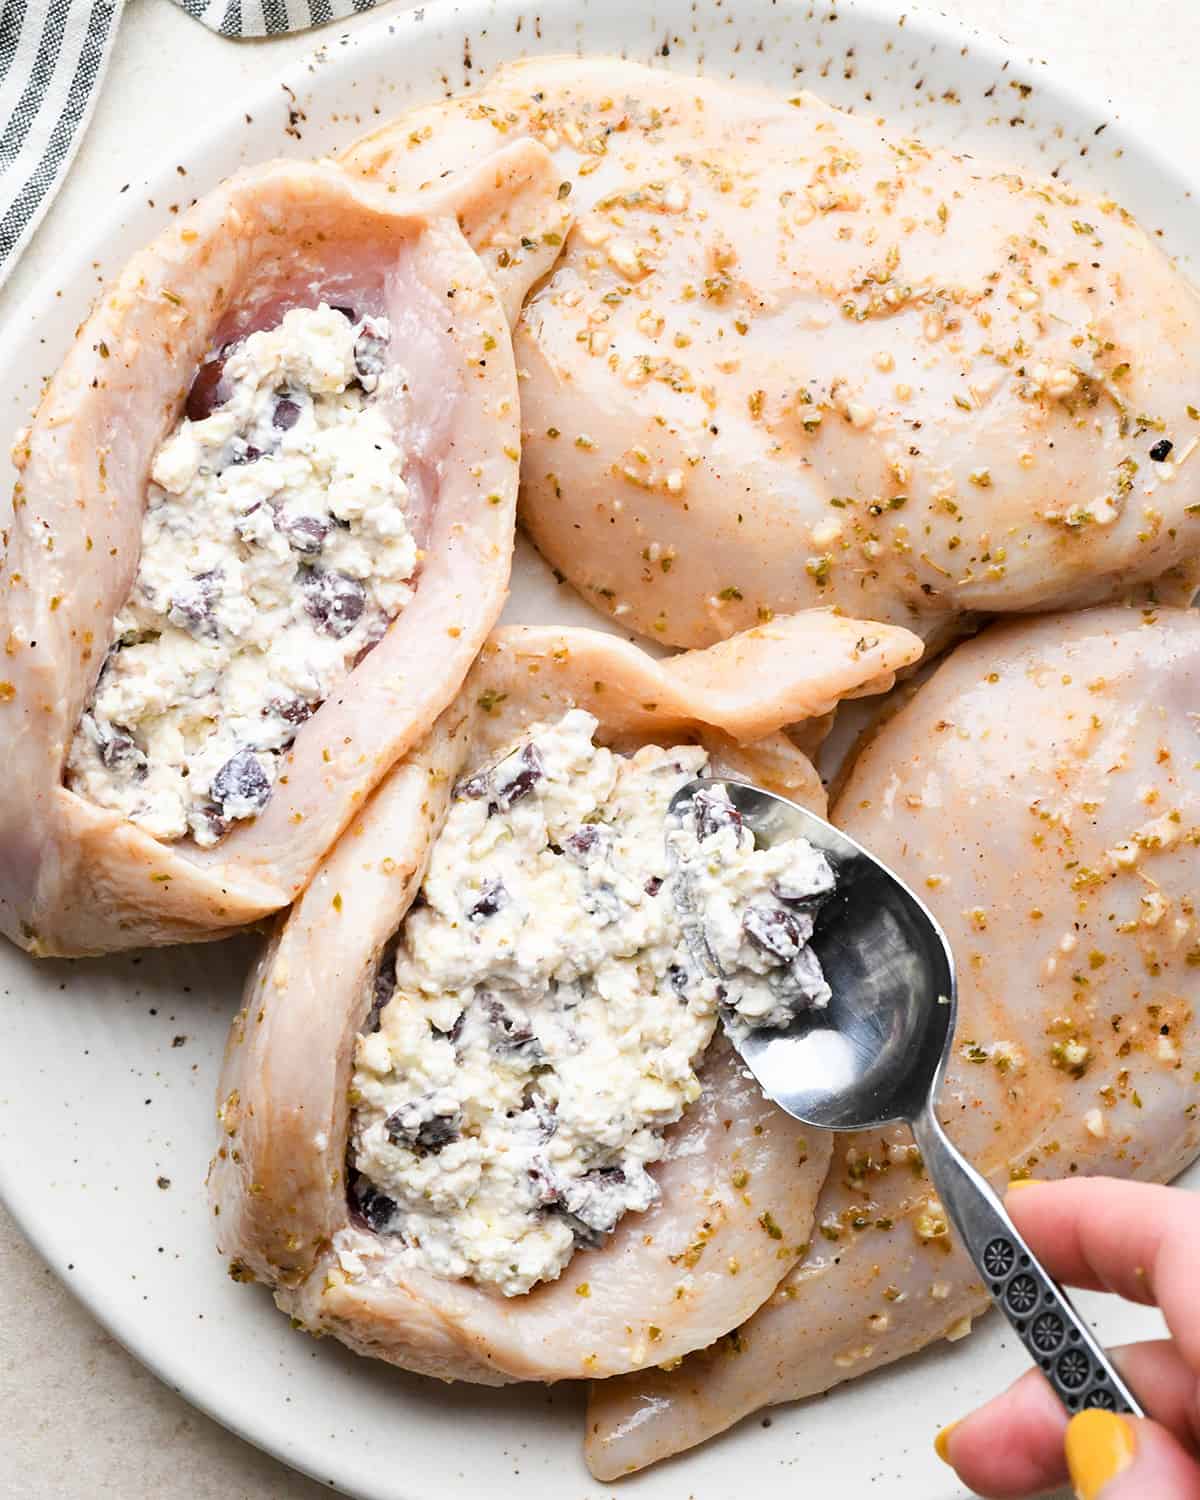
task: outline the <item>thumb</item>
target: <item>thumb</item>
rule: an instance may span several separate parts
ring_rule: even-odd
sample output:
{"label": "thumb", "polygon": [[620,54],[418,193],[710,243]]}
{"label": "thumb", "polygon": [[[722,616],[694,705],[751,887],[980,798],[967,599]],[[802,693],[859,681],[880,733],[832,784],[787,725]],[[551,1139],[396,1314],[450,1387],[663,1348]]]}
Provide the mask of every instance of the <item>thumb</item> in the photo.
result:
{"label": "thumb", "polygon": [[1065,1432],[1065,1450],[1071,1481],[1080,1500],[1200,1500],[1200,1466],[1173,1435],[1153,1421],[1132,1419],[1099,1409],[1089,1409],[1073,1417]]}

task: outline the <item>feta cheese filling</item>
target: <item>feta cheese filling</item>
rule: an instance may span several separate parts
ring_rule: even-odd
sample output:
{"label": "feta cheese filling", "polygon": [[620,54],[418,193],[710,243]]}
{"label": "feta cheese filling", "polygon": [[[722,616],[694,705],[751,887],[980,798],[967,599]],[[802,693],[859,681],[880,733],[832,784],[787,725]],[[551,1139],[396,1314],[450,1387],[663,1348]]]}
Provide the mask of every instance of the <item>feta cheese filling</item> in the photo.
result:
{"label": "feta cheese filling", "polygon": [[675,911],[664,831],[670,798],[709,764],[701,746],[644,747],[628,758],[592,743],[597,720],[573,709],[554,724],[536,727],[499,762],[459,783],[418,899],[399,933],[392,974],[380,969],[378,1029],[357,1039],[351,1144],[355,1200],[371,1229],[399,1237],[406,1263],[447,1278],[469,1278],[512,1297],[560,1274],[578,1247],[597,1247],[626,1213],[650,1208],[659,1192],[648,1169],[664,1152],[663,1133],[702,1092],[696,1072],[722,1009],[745,1012],[748,1024],[773,1023],[829,996],[807,944],[815,905],[835,884],[825,857],[801,839],[760,851],[728,803],[699,820],[689,857],[699,861],[714,913],[713,940],[731,979],[720,985],[696,967]]}
{"label": "feta cheese filling", "polygon": [[202,846],[213,846],[236,820],[255,817],[271,797],[281,756],[303,724],[380,638],[410,598],[419,552],[406,520],[405,454],[395,440],[388,403],[403,376],[384,360],[390,335],[388,321],[324,304],[288,310],[277,327],[251,334],[201,367],[188,398],[187,413],[154,458],[137,575],[128,601],[114,621],[112,646],[70,749],[66,783],[78,793],[125,816],[163,840],[191,835]]}

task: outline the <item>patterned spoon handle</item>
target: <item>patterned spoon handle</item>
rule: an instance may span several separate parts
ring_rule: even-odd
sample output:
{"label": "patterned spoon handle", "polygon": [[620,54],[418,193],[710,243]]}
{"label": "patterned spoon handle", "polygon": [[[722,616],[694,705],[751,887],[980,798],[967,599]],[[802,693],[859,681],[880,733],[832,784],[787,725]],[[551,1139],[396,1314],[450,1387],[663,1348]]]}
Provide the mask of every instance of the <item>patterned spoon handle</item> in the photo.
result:
{"label": "patterned spoon handle", "polygon": [[912,1124],[916,1141],[940,1198],[992,1297],[1069,1412],[1095,1407],[1142,1416],[1142,1409],[1060,1287],[1050,1277],[1015,1228],[998,1197],[946,1136],[930,1104]]}

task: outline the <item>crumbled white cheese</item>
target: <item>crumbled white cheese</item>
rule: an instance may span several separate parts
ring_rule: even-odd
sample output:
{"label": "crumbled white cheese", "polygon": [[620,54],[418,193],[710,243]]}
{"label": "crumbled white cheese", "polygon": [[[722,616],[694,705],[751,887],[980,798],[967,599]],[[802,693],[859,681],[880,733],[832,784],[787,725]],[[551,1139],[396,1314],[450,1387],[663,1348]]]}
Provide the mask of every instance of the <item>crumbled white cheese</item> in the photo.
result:
{"label": "crumbled white cheese", "polygon": [[399,376],[385,359],[389,324],[324,305],[289,310],[276,328],[253,333],[200,371],[212,377],[211,415],[183,418],[154,459],[137,576],[128,602],[114,622],[114,644],[72,745],[67,772],[71,788],[166,840],[192,834],[200,845],[213,845],[234,820],[255,816],[272,794],[279,754],[410,599],[418,552],[406,520],[405,455],[395,441],[386,401]]}
{"label": "crumbled white cheese", "polygon": [[[597,720],[574,709],[552,726],[535,728],[505,759],[460,784],[431,859],[421,896],[402,928],[390,1000],[386,981],[379,1030],[358,1039],[352,1148],[359,1204],[371,1227],[400,1236],[410,1263],[448,1278],[468,1277],[515,1296],[562,1271],[577,1247],[598,1244],[626,1212],[647,1209],[658,1195],[647,1167],[663,1154],[663,1133],[701,1093],[695,1070],[714,1032],[721,1001],[717,984],[698,970],[677,919],[664,834],[668,802],[708,764],[703,748],[649,746],[626,758],[591,743]],[[832,872],[804,841],[757,853],[747,833],[734,857],[729,822],[719,830],[726,870],[737,877],[736,891],[727,894],[715,869],[711,875],[722,953],[755,969],[755,987],[788,965],[775,953],[732,938],[738,902],[779,887],[769,904],[785,914],[832,886]]]}
{"label": "crumbled white cheese", "polygon": [[759,849],[723,790],[698,792],[692,803],[694,814],[668,831],[668,842],[677,862],[677,871],[713,961],[724,977],[722,999],[738,1027],[785,1027],[800,1008],[825,1007],[832,995],[809,944],[816,910],[808,902],[833,891],[834,877],[825,855],[804,840],[785,840],[769,849]]}

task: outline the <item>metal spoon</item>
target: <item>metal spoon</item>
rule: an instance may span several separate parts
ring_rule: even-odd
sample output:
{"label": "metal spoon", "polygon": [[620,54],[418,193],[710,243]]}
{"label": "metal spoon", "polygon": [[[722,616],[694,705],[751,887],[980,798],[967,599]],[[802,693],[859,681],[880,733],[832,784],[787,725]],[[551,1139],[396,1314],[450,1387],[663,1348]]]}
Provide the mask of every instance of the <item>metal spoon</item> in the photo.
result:
{"label": "metal spoon", "polygon": [[[723,790],[760,848],[799,836],[823,851],[833,867],[838,885],[819,912],[811,943],[833,993],[828,1007],[804,1012],[784,1031],[727,1027],[732,1042],[767,1096],[796,1119],[816,1127],[842,1131],[867,1130],[900,1121],[910,1126],[938,1194],[993,1299],[1070,1413],[1090,1406],[1142,1415],[1140,1406],[1059,1286],[1049,1276],[1015,1228],[996,1193],[947,1138],[934,1107],[953,1043],[957,1005],[955,965],[948,941],[930,912],[902,881],[853,840],[820,818],[786,799],[738,781],[700,778],[681,788],[668,809],[667,831],[689,816],[696,792]],[[724,979],[703,932],[703,921],[681,879],[674,879],[675,898],[694,959],[710,975]]]}

